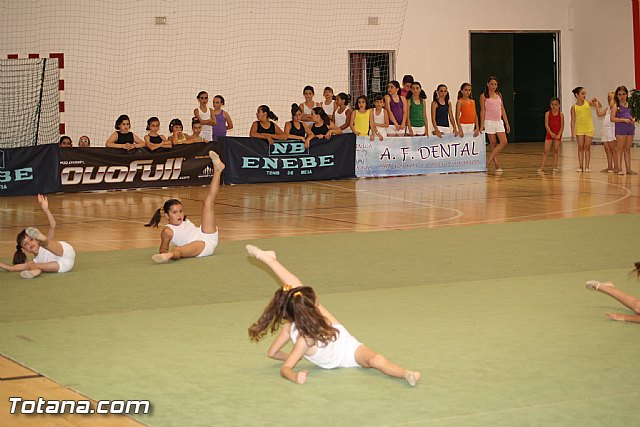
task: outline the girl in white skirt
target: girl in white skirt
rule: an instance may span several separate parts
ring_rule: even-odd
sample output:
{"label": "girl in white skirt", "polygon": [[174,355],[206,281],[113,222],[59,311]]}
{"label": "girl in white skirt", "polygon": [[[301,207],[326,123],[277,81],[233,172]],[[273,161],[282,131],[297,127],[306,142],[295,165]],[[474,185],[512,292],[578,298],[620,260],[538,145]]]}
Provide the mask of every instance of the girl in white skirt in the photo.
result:
{"label": "girl in white skirt", "polygon": [[[388,360],[362,344],[345,329],[338,321],[318,300],[313,288],[303,285],[299,278],[290,272],[276,260],[276,254],[272,251],[264,251],[252,245],[246,245],[249,254],[267,265],[284,284],[278,289],[260,317],[249,329],[250,340],[259,342],[269,330],[273,333],[282,328],[268,350],[268,357],[283,361],[280,371],[282,377],[298,384],[305,384],[308,374],[307,370],[293,371],[303,357],[318,366],[325,369],[359,367],[376,369],[389,376],[404,379],[413,387],[421,380],[421,372],[407,370]],[[293,349],[288,353],[281,350],[290,339],[293,343]]]}

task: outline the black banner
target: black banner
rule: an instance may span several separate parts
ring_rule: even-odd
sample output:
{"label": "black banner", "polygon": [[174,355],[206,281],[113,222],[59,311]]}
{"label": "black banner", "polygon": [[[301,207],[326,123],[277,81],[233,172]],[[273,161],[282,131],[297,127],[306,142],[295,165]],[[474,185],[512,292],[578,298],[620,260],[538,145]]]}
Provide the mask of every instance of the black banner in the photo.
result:
{"label": "black banner", "polygon": [[220,137],[224,147],[224,154],[223,158],[226,165],[224,173],[224,181],[228,184],[299,181],[326,180],[344,178],[355,178],[355,143],[356,139],[354,134],[335,135],[330,140],[319,139],[312,140],[310,148],[305,148],[303,141],[277,141],[271,146],[266,140],[243,137]]}
{"label": "black banner", "polygon": [[104,148],[66,148],[60,150],[60,175],[63,192],[71,192],[136,188],[208,185],[213,174],[213,170],[208,152],[213,149],[213,143],[198,143],[179,146],[162,152],[158,150],[151,152],[145,149],[139,149],[128,152],[123,150]]}
{"label": "black banner", "polygon": [[49,144],[30,147],[0,149],[0,196],[31,195],[41,193],[61,192],[60,178],[58,174],[59,148],[57,144]]}

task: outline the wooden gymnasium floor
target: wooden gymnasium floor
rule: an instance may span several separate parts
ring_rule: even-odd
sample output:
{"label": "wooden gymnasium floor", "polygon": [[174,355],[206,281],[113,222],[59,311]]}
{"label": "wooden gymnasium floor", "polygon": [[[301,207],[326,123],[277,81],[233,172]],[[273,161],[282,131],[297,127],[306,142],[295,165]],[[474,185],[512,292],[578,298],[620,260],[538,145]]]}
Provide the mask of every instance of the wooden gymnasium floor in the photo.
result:
{"label": "wooden gymnasium floor", "polygon": [[[316,182],[223,186],[215,206],[221,241],[253,239],[276,236],[305,235],[338,232],[358,232],[451,226],[589,216],[640,213],[640,176],[617,176],[598,172],[606,165],[602,146],[592,146],[591,174],[577,174],[576,143],[564,142],[562,148],[559,174],[538,174],[542,143],[510,144],[500,158],[504,173],[500,175],[476,173]],[[159,242],[159,231],[142,226],[167,198],[177,197],[183,200],[186,212],[195,223],[200,223],[200,202],[205,188],[186,188],[54,195],[50,196],[50,208],[58,222],[58,236],[73,243],[78,252],[156,246]],[[25,426],[43,425],[43,419],[32,416],[18,418],[8,412],[8,397],[58,399],[85,398],[6,358],[0,357],[0,425]],[[9,197],[0,199],[0,258],[7,260],[12,255],[17,233],[27,225],[46,226],[46,219],[39,210],[35,197]],[[56,426],[113,425],[113,417],[57,416],[44,421]],[[633,167],[639,171],[638,149],[632,149]],[[132,420],[119,418],[118,426],[141,425]]]}

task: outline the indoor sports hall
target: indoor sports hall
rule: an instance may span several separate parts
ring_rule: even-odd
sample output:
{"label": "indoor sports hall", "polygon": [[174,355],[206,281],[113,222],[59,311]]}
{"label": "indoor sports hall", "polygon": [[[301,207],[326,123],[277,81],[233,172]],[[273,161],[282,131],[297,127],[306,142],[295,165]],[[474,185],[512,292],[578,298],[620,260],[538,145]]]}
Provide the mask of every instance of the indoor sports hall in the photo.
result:
{"label": "indoor sports hall", "polygon": [[[626,85],[632,95],[640,80],[640,18],[637,0],[558,0],[459,2],[401,0],[294,4],[280,0],[201,3],[138,0],[1,2],[0,109],[4,131],[0,138],[0,263],[10,265],[27,226],[47,233],[55,216],[55,237],[71,244],[77,256],[71,271],[24,279],[18,272],[0,271],[0,426],[261,426],[265,425],[416,426],[633,426],[640,379],[635,367],[639,329],[633,310],[604,294],[612,288],[639,297],[637,237],[640,233],[640,177],[632,173],[608,173],[607,156],[601,138],[608,93]],[[401,81],[406,74],[420,82],[430,105],[437,86],[446,84],[454,107],[461,83],[470,82],[476,105],[490,76],[496,76],[510,127],[498,166],[484,163],[495,148],[485,143],[485,135],[405,137],[369,141],[368,136],[338,135],[306,147],[248,137],[258,106],[269,105],[282,129],[291,118],[291,103],[304,103],[303,87],[315,87],[314,102],[322,103],[325,86],[356,99],[386,94],[389,81]],[[267,357],[274,334],[255,344],[247,333],[281,284],[276,274],[247,253],[246,244],[274,251],[279,261],[318,293],[320,301],[360,342],[398,364],[422,373],[417,385],[364,368],[322,369],[303,357],[293,370],[309,372],[304,385],[281,378],[282,361]],[[233,127],[220,141],[179,146],[155,154],[143,148],[120,154],[105,146],[119,116],[127,114],[134,134],[144,137],[149,118],[156,117],[165,136],[173,119],[180,119],[189,135],[200,92],[224,96],[224,109],[233,119]],[[167,199],[178,199],[186,217],[196,225],[207,221],[201,208],[219,171],[206,153],[217,150],[226,166],[213,206],[219,239],[214,255],[155,263],[169,217],[162,214],[159,228],[144,226]],[[578,86],[594,101],[590,170],[582,166],[571,124]],[[539,172],[545,141],[545,117],[551,97],[559,97],[564,121],[557,167]],[[349,172],[326,176],[315,170],[329,154],[313,154],[339,143],[349,148]],[[441,159],[454,141],[467,141],[481,164],[474,169]],[[391,156],[414,151],[429,154],[433,169],[392,169]],[[269,153],[250,171],[253,160],[236,163],[237,150],[251,150],[251,143]],[[631,169],[640,170],[638,148],[630,148]],[[62,135],[72,138],[71,149],[57,146]],[[90,137],[90,148],[78,147],[80,136]],[[299,173],[286,175],[292,164],[303,164]],[[306,157],[288,161],[299,147]],[[613,321],[607,313],[617,313],[629,321]],[[111,414],[95,413],[103,401]],[[44,206],[37,193],[48,193]]]}

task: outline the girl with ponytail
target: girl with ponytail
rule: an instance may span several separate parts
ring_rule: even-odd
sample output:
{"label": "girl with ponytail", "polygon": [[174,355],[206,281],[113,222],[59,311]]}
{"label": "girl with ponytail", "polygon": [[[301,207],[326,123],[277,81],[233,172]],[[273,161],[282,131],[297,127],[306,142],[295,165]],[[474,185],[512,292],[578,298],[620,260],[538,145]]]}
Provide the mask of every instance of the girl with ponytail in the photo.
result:
{"label": "girl with ponytail", "polygon": [[[72,246],[66,242],[54,240],[56,222],[48,207],[48,197],[38,194],[38,201],[49,222],[49,230],[46,236],[34,227],[29,227],[19,233],[16,240],[17,243],[12,265],[0,263],[0,269],[12,272],[20,272],[21,277],[29,279],[39,276],[42,272],[62,273],[70,271],[73,267],[75,259],[75,252]],[[34,255],[34,259],[28,262],[27,253]]]}
{"label": "girl with ponytail", "polygon": [[287,140],[287,135],[282,130],[274,121],[278,121],[278,117],[270,109],[267,105],[262,105],[258,107],[256,114],[257,121],[254,121],[250,130],[250,137],[267,140],[269,144],[274,144],[274,139],[283,140]]}
{"label": "girl with ponytail", "polygon": [[[186,218],[182,203],[176,199],[167,200],[162,207],[157,210],[146,227],[158,227],[162,217],[162,211],[166,214],[168,223],[161,232],[161,242],[158,254],[152,255],[152,260],[156,263],[162,263],[183,258],[209,256],[213,254],[218,242],[218,230],[216,223],[213,204],[219,191],[221,175],[225,166],[215,151],[209,151],[209,156],[212,160],[214,172],[208,191],[202,206],[202,222],[199,228]],[[170,250],[171,245],[175,246]]]}
{"label": "girl with ponytail", "polygon": [[[302,384],[306,382],[308,374],[307,370],[293,371],[297,364],[303,357],[321,368],[328,369],[353,367],[374,368],[389,376],[404,379],[413,387],[421,380],[421,373],[404,369],[357,341],[319,301],[313,288],[303,285],[300,279],[286,269],[276,258],[275,252],[262,250],[252,245],[246,245],[248,253],[268,266],[283,283],[277,290],[260,317],[248,330],[250,339],[258,343],[269,332],[274,333],[281,329],[268,351],[268,357],[283,361],[280,371],[281,376],[295,383]],[[293,349],[288,353],[281,350],[290,339],[293,343]]]}
{"label": "girl with ponytail", "polygon": [[342,134],[342,130],[332,122],[330,118],[322,107],[314,107],[312,110],[311,117],[313,124],[308,129],[309,131],[305,143],[305,147],[309,148],[312,139],[324,139],[329,140],[332,135]]}

